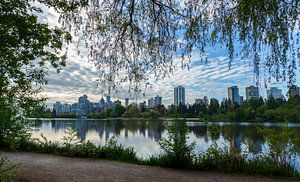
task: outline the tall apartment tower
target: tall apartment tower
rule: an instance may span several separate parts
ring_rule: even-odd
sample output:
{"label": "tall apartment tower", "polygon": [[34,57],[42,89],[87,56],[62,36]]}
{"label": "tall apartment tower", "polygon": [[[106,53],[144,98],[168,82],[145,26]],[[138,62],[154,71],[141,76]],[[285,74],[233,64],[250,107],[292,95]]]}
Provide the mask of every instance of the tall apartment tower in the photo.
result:
{"label": "tall apartment tower", "polygon": [[246,99],[247,101],[251,99],[259,99],[259,88],[252,85],[253,86],[246,87]]}
{"label": "tall apartment tower", "polygon": [[125,107],[128,107],[129,105],[129,98],[125,98]]}
{"label": "tall apartment tower", "polygon": [[174,102],[175,106],[179,106],[180,103],[184,105],[185,103],[185,88],[182,86],[178,86],[174,88]]}
{"label": "tall apartment tower", "polygon": [[228,98],[231,103],[240,103],[239,92],[239,88],[236,86],[231,86],[233,87],[228,87]]}
{"label": "tall apartment tower", "polygon": [[155,105],[154,103],[155,106],[162,105],[162,97],[161,97],[157,95],[158,96],[154,97],[154,99]]}

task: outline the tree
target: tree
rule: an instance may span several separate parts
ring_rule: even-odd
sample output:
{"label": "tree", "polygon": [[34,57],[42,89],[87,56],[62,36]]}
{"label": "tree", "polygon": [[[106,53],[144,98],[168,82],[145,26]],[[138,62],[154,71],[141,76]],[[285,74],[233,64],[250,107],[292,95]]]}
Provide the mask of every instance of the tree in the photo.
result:
{"label": "tree", "polygon": [[[53,67],[59,71],[65,65],[66,55],[63,46],[71,40],[70,34],[62,29],[50,28],[45,24],[38,22],[36,14],[43,13],[41,9],[35,6],[32,0],[4,0],[0,2],[0,106],[0,147],[12,147],[7,145],[14,143],[13,149],[24,136],[24,132],[28,126],[28,122],[24,116],[29,114],[45,99],[36,96],[41,90],[41,86],[47,83],[45,76],[49,67]],[[70,3],[70,1],[38,0],[38,2],[54,7],[59,11],[66,13],[76,9],[85,2]]]}
{"label": "tree", "polygon": [[117,104],[114,111],[117,117],[121,117],[123,115],[126,110],[127,109],[120,104]]}
{"label": "tree", "polygon": [[160,115],[161,114],[156,111],[152,109],[150,109],[142,113],[142,115],[144,118],[148,118],[155,119],[159,118]]}
{"label": "tree", "polygon": [[212,98],[211,97],[210,102],[208,109],[208,114],[211,115],[218,113],[219,109],[219,102],[216,98]]}
{"label": "tree", "polygon": [[129,118],[134,117],[139,117],[140,115],[140,111],[138,107],[136,106],[130,106],[123,115],[123,117]]}
{"label": "tree", "polygon": [[[252,60],[258,83],[262,75],[260,70],[266,75],[264,82],[272,79],[287,81],[290,85],[295,82],[295,72],[299,58],[299,39],[300,35],[296,26],[299,24],[300,0],[262,0],[258,1],[240,0],[227,0],[223,1],[215,0],[208,1],[204,0],[195,1],[191,0],[177,1],[151,0],[90,0],[87,7],[70,18],[62,14],[61,18],[65,29],[72,28],[81,35],[90,54],[89,59],[95,62],[99,68],[110,68],[101,70],[100,77],[101,82],[118,86],[115,82],[122,81],[137,82],[146,81],[149,75],[154,72],[157,77],[164,77],[175,69],[174,58],[179,55],[182,59],[182,67],[187,67],[194,48],[200,49],[200,55],[205,61],[205,48],[220,43],[227,47],[230,60],[229,68],[234,58],[248,58]],[[122,70],[127,73],[120,77]],[[235,50],[236,45],[242,49]],[[135,90],[140,90],[136,84]]]}

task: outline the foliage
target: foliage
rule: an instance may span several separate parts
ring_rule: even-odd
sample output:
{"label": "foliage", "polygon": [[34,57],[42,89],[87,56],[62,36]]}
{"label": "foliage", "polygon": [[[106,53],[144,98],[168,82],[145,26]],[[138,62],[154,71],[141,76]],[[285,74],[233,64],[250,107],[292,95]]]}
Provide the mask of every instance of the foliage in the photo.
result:
{"label": "foliage", "polygon": [[159,118],[160,114],[156,111],[152,109],[150,109],[142,113],[142,117],[147,118],[155,119]]}
{"label": "foliage", "polygon": [[[16,148],[20,143],[21,138],[24,136],[28,127],[28,122],[24,116],[28,116],[40,106],[40,104],[44,99],[36,96],[41,90],[41,86],[47,83],[45,76],[49,68],[53,67],[59,72],[66,63],[66,53],[63,46],[71,41],[71,35],[63,29],[51,28],[47,25],[38,21],[37,14],[43,13],[42,10],[35,5],[33,0],[4,0],[0,2],[0,82],[0,147]],[[57,10],[67,13],[78,8],[82,5],[86,5],[86,1],[80,1],[73,3],[67,1],[37,0],[41,3],[53,7]]]}
{"label": "foliage", "polygon": [[10,165],[8,159],[4,157],[0,157],[0,181],[3,182],[10,182],[12,181],[12,177],[15,173],[17,171],[18,167],[17,165]]}
{"label": "foliage", "polygon": [[120,104],[117,104],[114,110],[116,117],[121,117],[125,112],[126,110],[127,109]]}
{"label": "foliage", "polygon": [[162,154],[162,158],[166,158],[166,163],[165,165],[173,167],[182,168],[186,168],[193,164],[193,151],[195,144],[195,143],[188,144],[187,142],[188,138],[188,129],[185,123],[179,122],[168,128],[168,134],[167,138],[162,138],[159,143],[161,147],[164,152],[164,154]]}
{"label": "foliage", "polygon": [[[221,148],[217,146],[216,140],[221,133],[220,127],[216,125],[209,125],[208,131],[209,136],[214,142],[207,150],[200,153],[193,152],[194,147],[194,143],[188,143],[188,127],[182,122],[178,122],[168,127],[169,132],[167,137],[161,139],[160,143],[163,153],[157,156],[152,156],[146,159],[137,157],[135,150],[132,148],[126,148],[117,142],[113,136],[104,146],[97,146],[89,141],[85,142],[73,142],[78,140],[76,132],[73,130],[66,131],[66,142],[60,143],[48,141],[43,135],[41,140],[27,140],[22,142],[23,146],[19,149],[31,152],[40,152],[73,157],[110,159],[129,162],[137,164],[189,169],[205,171],[214,171],[230,173],[241,173],[255,175],[290,177],[299,179],[299,174],[290,162],[292,155],[295,148],[287,148],[290,146],[295,147],[289,144],[288,137],[299,138],[294,136],[293,132],[288,130],[285,125],[281,127],[281,130],[276,134],[275,130],[261,130],[269,143],[271,147],[266,155],[262,155],[252,156],[250,152],[244,151],[243,153],[237,148],[233,146]],[[221,131],[225,138],[231,133],[227,131]],[[292,142],[299,145],[299,140]]]}
{"label": "foliage", "polygon": [[70,146],[75,145],[81,143],[81,140],[79,138],[78,133],[75,129],[71,128],[68,128],[65,132],[64,130],[65,136],[64,135],[62,139],[63,143],[62,144],[67,148],[72,147]]}
{"label": "foliage", "polygon": [[135,117],[139,117],[140,115],[140,111],[138,107],[136,106],[130,106],[125,112],[122,117],[128,118]]}
{"label": "foliage", "polygon": [[[219,43],[227,47],[230,60],[229,68],[234,58],[240,59],[251,58],[258,83],[263,79],[267,82],[272,79],[287,81],[290,85],[295,82],[295,71],[298,65],[299,57],[299,35],[298,31],[300,4],[299,0],[266,1],[268,0],[257,1],[241,0],[223,1],[213,0],[209,1],[205,0],[195,1],[191,0],[177,1],[147,0],[106,0],[102,1],[90,0],[87,7],[70,17],[61,15],[62,24],[65,29],[73,29],[77,35],[82,35],[81,39],[83,40],[89,53],[89,58],[100,68],[110,68],[101,70],[100,77],[100,82],[114,87],[118,87],[118,82],[127,81],[134,84],[134,91],[141,91],[140,84],[144,80],[148,85],[147,78],[154,72],[157,77],[164,77],[175,70],[174,57],[181,56],[182,67],[188,67],[192,56],[192,51],[196,49],[200,50],[200,57],[205,60],[205,48]],[[128,74],[119,74],[124,72]]]}

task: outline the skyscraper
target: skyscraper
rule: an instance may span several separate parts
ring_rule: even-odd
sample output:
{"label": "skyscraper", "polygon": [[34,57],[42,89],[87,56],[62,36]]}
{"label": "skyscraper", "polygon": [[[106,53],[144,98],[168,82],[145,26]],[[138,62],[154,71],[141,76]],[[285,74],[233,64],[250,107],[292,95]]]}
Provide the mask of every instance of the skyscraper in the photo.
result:
{"label": "skyscraper", "polygon": [[184,105],[185,103],[185,88],[182,86],[178,86],[174,88],[174,104],[177,106],[179,106],[180,103]]}
{"label": "skyscraper", "polygon": [[129,98],[125,98],[125,107],[128,107],[129,105]]}
{"label": "skyscraper", "polygon": [[157,95],[158,96],[154,97],[154,106],[162,105],[162,97],[161,97]]}
{"label": "skyscraper", "polygon": [[233,87],[228,87],[228,98],[231,103],[240,103],[239,92],[239,88],[236,86],[231,86]]}
{"label": "skyscraper", "polygon": [[252,85],[253,86],[246,87],[246,99],[247,101],[251,99],[259,99],[259,91],[258,87],[256,87]]}
{"label": "skyscraper", "polygon": [[80,109],[85,113],[83,114],[88,114],[89,103],[87,95],[82,95],[84,96],[79,97],[79,103],[78,101],[79,106],[79,110]]}
{"label": "skyscraper", "polygon": [[269,97],[273,96],[272,97],[276,99],[281,99],[279,98],[283,99],[284,97],[282,94],[282,90],[277,88],[278,87],[269,87],[271,88],[267,90],[267,96]]}

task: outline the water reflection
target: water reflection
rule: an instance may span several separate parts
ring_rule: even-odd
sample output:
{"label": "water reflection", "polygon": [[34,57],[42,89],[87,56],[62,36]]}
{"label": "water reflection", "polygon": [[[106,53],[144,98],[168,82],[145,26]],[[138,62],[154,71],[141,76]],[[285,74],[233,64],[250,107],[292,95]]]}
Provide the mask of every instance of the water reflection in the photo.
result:
{"label": "water reflection", "polygon": [[[167,134],[166,124],[173,124],[169,121],[145,121],[111,120],[45,120],[35,127],[40,130],[33,133],[33,137],[39,137],[40,133],[42,133],[49,139],[59,141],[64,135],[64,131],[68,128],[72,128],[78,130],[81,141],[90,141],[98,145],[106,142],[113,136],[115,136],[117,140],[125,146],[130,147],[134,147],[139,156],[146,157],[150,155],[155,155],[161,152],[158,141]],[[200,152],[208,148],[211,144],[215,142],[219,145],[224,145],[229,147],[227,148],[236,148],[240,150],[245,150],[245,149],[254,154],[264,153],[267,148],[266,139],[262,131],[265,128],[280,129],[280,124],[252,124],[221,123],[212,123],[190,122],[186,122],[189,129],[190,142],[195,141],[196,143],[195,152]],[[300,136],[300,126],[297,124],[290,124],[288,126],[293,128],[298,136]],[[300,143],[293,143],[296,147],[300,148]]]}

